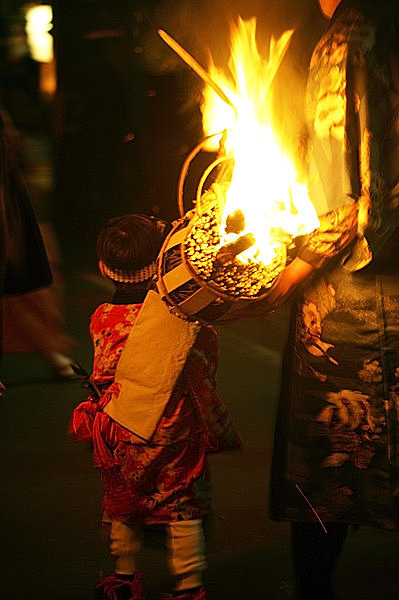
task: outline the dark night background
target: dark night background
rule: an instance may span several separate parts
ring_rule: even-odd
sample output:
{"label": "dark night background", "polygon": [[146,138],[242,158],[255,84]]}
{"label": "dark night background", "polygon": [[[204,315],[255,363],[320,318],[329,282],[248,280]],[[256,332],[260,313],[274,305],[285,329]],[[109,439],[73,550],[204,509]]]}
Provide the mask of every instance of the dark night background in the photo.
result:
{"label": "dark night background", "polygon": [[[65,316],[69,332],[75,340],[74,356],[89,369],[92,354],[88,331],[89,315],[111,292],[97,272],[94,245],[97,232],[109,217],[139,210],[169,219],[178,218],[176,188],[181,164],[202,135],[198,101],[201,82],[157,36],[156,28],[164,28],[205,66],[208,50],[221,65],[226,57],[230,18],[257,16],[258,45],[266,48],[272,32],[276,37],[290,27],[296,31],[275,82],[275,117],[288,145],[295,145],[301,122],[304,83],[311,49],[326,25],[315,0],[149,0],[53,0],[52,5],[57,87],[54,94],[42,95],[39,83],[40,65],[30,58],[24,39],[24,3],[14,0],[0,0],[0,102],[6,107],[20,136],[21,154],[39,221],[50,222],[60,244],[65,285]],[[79,382],[56,381],[38,355],[4,355],[0,375],[8,390],[0,400],[0,526],[2,545],[0,556],[0,600],[89,600],[101,569],[108,575],[113,565],[99,531],[101,484],[92,466],[90,449],[69,439],[66,432],[72,410],[85,396]],[[282,307],[267,320],[247,319],[220,328],[219,391],[235,419],[244,441],[243,452],[212,457],[215,494],[215,517],[208,544],[209,562],[206,581],[212,600],[288,600],[292,580],[288,523],[272,523],[268,517],[268,479],[282,348],[287,325],[288,307]],[[398,534],[363,528],[349,538],[336,576],[339,600],[398,600]],[[150,537],[143,554],[142,568],[150,600],[167,590],[169,581],[158,537]],[[190,185],[188,181],[187,210],[190,206]]]}

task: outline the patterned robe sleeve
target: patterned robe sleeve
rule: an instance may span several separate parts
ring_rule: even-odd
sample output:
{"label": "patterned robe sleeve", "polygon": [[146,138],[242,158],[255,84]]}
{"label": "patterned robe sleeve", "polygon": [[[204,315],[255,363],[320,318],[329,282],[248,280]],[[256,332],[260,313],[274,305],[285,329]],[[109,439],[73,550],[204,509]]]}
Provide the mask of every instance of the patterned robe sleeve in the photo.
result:
{"label": "patterned robe sleeve", "polygon": [[319,215],[320,227],[309,235],[299,253],[300,257],[317,268],[352,244],[357,257],[352,263],[352,270],[361,268],[370,262],[391,237],[399,222],[399,86],[398,23],[388,18],[370,24],[358,11],[345,9],[333,20],[329,29],[314,51],[310,66],[307,94],[307,115],[309,138],[308,184],[310,197]]}
{"label": "patterned robe sleeve", "polygon": [[298,256],[303,260],[316,268],[320,268],[328,259],[334,257],[352,242],[356,238],[358,227],[358,207],[356,203],[343,206],[320,217],[320,227],[307,236],[306,242],[298,252]]}

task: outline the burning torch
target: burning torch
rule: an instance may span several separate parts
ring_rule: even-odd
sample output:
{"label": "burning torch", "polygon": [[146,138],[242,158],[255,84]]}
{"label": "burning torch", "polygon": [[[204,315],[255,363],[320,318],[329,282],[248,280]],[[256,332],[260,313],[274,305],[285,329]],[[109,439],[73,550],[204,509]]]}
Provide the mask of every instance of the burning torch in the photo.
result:
{"label": "burning torch", "polygon": [[[236,156],[226,151],[225,143],[229,133],[225,130],[201,140],[186,159],[181,170],[178,185],[178,203],[181,218],[175,222],[161,249],[158,259],[156,286],[161,296],[173,312],[184,319],[211,322],[224,318],[229,312],[250,302],[265,298],[286,265],[287,247],[292,241],[292,236],[280,225],[280,221],[274,218],[276,211],[269,211],[266,226],[268,233],[262,227],[255,235],[252,230],[254,219],[247,221],[246,211],[239,209],[228,210],[227,217],[221,217],[226,211],[227,200],[236,166]],[[191,163],[203,148],[206,140],[215,136],[220,138],[218,155],[201,176],[196,193],[194,210],[184,212],[184,182]],[[221,100],[233,110],[238,122],[239,111],[229,96],[215,80],[180,44],[160,28],[159,35],[205,83],[213,89]],[[261,149],[256,154],[259,161],[252,168],[252,174],[263,176],[265,159]],[[288,31],[283,40],[274,45],[280,61],[292,32]],[[257,243],[260,237],[269,238],[269,247],[265,261]],[[218,175],[209,188],[205,187],[212,174],[217,169]],[[245,186],[238,194],[239,201],[245,203],[246,198],[240,194],[248,194]],[[277,68],[275,62],[268,71],[274,74]],[[290,208],[285,207],[286,213],[290,213]],[[250,174],[245,181],[252,179]]]}

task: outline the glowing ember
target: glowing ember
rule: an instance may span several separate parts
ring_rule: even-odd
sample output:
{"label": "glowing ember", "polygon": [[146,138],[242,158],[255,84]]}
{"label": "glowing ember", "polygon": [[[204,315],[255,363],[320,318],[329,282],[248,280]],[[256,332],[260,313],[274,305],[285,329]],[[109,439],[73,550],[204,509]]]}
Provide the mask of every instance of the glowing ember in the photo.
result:
{"label": "glowing ember", "polygon": [[219,204],[220,246],[230,249],[237,239],[255,241],[248,248],[236,255],[236,262],[256,262],[272,266],[277,257],[281,257],[281,246],[291,242],[293,237],[309,233],[319,225],[315,210],[308,197],[306,186],[297,180],[294,165],[281,148],[271,127],[271,84],[287,48],[293,32],[287,30],[278,41],[271,40],[268,60],[259,54],[256,42],[256,20],[243,21],[239,19],[238,26],[233,29],[228,77],[212,63],[209,68],[210,76],[234,104],[235,111],[219,97],[209,85],[204,87],[202,108],[204,133],[208,135],[217,131],[227,130],[225,145],[227,155],[231,157],[229,174],[226,169],[221,169],[217,181],[228,188],[223,201]]}
{"label": "glowing ember", "polygon": [[[275,257],[267,266],[250,258],[244,262],[235,259],[248,247],[254,244],[254,236],[250,233],[238,236],[235,241],[221,247],[216,205],[212,204],[202,215],[192,219],[190,231],[186,238],[184,254],[189,263],[190,267],[201,279],[217,289],[219,294],[234,298],[250,298],[254,299],[263,295],[272,286],[285,264],[285,251],[283,246],[277,247]],[[206,195],[211,196],[213,191]]]}

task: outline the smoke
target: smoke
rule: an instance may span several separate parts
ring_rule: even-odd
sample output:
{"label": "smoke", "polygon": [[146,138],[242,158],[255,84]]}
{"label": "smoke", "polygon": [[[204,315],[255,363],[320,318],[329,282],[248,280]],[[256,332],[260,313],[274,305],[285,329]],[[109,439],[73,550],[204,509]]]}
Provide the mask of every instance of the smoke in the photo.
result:
{"label": "smoke", "polygon": [[164,47],[156,35],[156,28],[164,29],[199,60],[206,60],[209,50],[216,60],[224,58],[228,41],[231,22],[236,21],[239,15],[244,19],[256,16],[260,38],[270,37],[271,33],[278,36],[284,29],[299,28],[304,24],[319,14],[317,0],[196,0],[159,0],[147,14],[151,24],[146,36],[146,62],[149,69],[159,73],[172,69],[182,68],[180,61],[169,49]]}
{"label": "smoke", "polygon": [[271,34],[278,35],[285,29],[295,27],[304,19],[316,0],[304,0],[300,2],[292,0],[265,0],[201,0],[194,2],[190,0],[162,0],[156,4],[147,16],[150,25],[143,39],[145,65],[152,74],[162,74],[187,68],[177,56],[159,38],[156,32],[157,28],[162,28],[173,37],[203,65],[207,67],[209,52],[216,63],[223,64],[228,56],[230,27],[241,16],[244,20],[255,16],[257,19],[260,43],[264,43]]}
{"label": "smoke", "polygon": [[148,19],[149,25],[142,40],[145,67],[153,75],[163,75],[178,74],[182,77],[186,77],[190,91],[184,101],[185,109],[198,105],[203,83],[165,43],[157,34],[157,29],[162,28],[185,48],[204,68],[208,67],[210,54],[216,66],[227,66],[230,50],[229,42],[231,25],[237,22],[239,16],[248,19],[255,16],[257,21],[257,42],[260,53],[267,56],[271,36],[278,38],[286,29],[294,29],[295,33],[275,80],[275,118],[278,124],[277,129],[289,147],[290,140],[298,137],[302,121],[304,92],[308,65],[312,48],[325,26],[325,22],[320,13],[317,0],[197,0],[161,0],[154,5]]}

